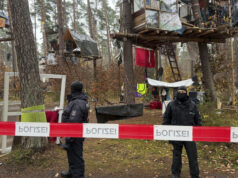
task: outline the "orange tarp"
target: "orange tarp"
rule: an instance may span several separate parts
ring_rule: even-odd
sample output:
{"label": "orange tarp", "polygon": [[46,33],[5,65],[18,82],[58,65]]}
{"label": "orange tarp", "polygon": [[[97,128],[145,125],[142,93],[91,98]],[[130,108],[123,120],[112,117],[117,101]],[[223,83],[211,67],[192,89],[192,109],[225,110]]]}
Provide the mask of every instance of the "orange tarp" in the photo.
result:
{"label": "orange tarp", "polygon": [[0,18],[0,28],[5,28],[5,19],[4,18]]}

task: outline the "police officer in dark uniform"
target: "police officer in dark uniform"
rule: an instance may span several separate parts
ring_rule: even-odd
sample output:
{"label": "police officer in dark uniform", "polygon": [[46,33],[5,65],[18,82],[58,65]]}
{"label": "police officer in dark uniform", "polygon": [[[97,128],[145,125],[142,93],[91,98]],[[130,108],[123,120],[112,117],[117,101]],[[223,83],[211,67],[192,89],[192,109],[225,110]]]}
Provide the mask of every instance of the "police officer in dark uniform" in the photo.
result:
{"label": "police officer in dark uniform", "polygon": [[[62,122],[65,123],[87,123],[88,121],[88,113],[89,109],[88,98],[82,91],[83,87],[82,83],[78,81],[74,81],[71,85],[71,95],[69,98],[68,96],[69,102],[64,111],[62,117]],[[66,138],[64,147],[67,151],[68,162],[69,166],[69,170],[67,171],[63,171],[61,174],[62,177],[79,178],[84,178],[84,169],[83,148],[83,144],[84,138],[74,138],[70,137],[72,138]]]}
{"label": "police officer in dark uniform", "polygon": [[[171,125],[192,126],[201,126],[201,117],[198,109],[195,103],[190,100],[187,94],[187,90],[185,86],[184,86],[177,88],[177,93],[176,98],[175,100],[169,103],[163,116],[163,125]],[[197,158],[197,152],[196,143],[191,141],[170,141],[170,142],[173,146],[173,161],[171,171],[172,169],[172,177],[175,178],[179,178],[180,176],[182,165],[181,155],[183,146],[185,147],[187,154],[189,162],[190,172],[191,177],[194,178],[199,178],[199,170]]]}

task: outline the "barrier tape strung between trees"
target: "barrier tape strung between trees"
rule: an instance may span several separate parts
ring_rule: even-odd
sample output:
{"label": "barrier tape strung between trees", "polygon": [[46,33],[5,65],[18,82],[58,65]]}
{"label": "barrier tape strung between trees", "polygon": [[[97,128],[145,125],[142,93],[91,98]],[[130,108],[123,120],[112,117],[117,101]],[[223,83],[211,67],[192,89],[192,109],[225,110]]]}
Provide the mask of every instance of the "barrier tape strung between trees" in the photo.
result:
{"label": "barrier tape strung between trees", "polygon": [[181,126],[149,125],[140,125],[118,124],[103,124],[85,123],[81,124],[57,123],[46,123],[24,122],[0,122],[0,135],[21,136],[44,137],[73,137],[96,138],[101,138],[124,139],[136,139],[159,140],[164,140],[187,141],[195,141],[218,142],[238,142],[238,127],[207,127],[185,126]]}

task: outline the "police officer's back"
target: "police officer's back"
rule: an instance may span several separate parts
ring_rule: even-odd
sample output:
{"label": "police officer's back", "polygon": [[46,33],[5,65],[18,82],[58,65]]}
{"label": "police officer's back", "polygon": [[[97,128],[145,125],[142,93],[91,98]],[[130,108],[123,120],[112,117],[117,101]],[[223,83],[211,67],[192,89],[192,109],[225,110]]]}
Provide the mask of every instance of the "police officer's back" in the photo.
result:
{"label": "police officer's back", "polygon": [[[88,122],[88,109],[89,111],[88,97],[82,92],[83,86],[79,81],[76,81],[71,84],[71,95],[69,99],[69,102],[64,111],[62,117],[62,122],[67,123],[84,123]],[[61,173],[61,176],[64,177],[83,178],[84,176],[84,170],[83,149],[83,143],[84,139],[82,138],[66,138],[66,145],[65,147],[67,151],[69,170]]]}

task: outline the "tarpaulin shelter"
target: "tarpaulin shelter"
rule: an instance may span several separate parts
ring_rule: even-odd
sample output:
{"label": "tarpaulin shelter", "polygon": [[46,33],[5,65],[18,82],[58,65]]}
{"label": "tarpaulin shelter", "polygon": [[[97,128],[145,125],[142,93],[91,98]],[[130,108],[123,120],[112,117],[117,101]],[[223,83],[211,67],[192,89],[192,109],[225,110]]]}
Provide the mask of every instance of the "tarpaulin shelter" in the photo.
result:
{"label": "tarpaulin shelter", "polygon": [[64,39],[66,42],[66,49],[70,51],[77,49],[78,53],[80,50],[81,57],[98,57],[99,55],[98,49],[97,46],[97,42],[92,39],[92,38],[86,35],[80,34],[78,34],[72,30],[71,30],[67,28],[64,35]]}
{"label": "tarpaulin shelter", "polygon": [[123,104],[125,105],[121,105],[103,106],[97,107],[95,108],[96,112],[97,122],[100,123],[104,123],[111,120],[117,120],[126,119],[131,117],[135,117],[142,116],[143,114],[143,104],[126,104],[128,105]]}
{"label": "tarpaulin shelter", "polygon": [[173,88],[177,88],[181,86],[185,86],[188,87],[190,86],[195,82],[191,79],[185,80],[171,83],[165,82],[160,81],[148,78],[147,77],[148,83],[149,85],[159,87]]}

